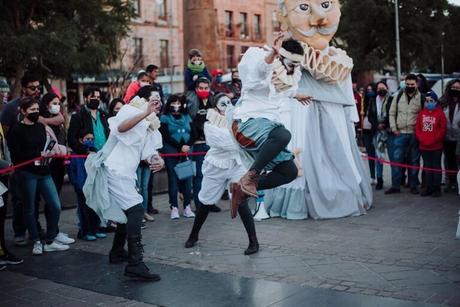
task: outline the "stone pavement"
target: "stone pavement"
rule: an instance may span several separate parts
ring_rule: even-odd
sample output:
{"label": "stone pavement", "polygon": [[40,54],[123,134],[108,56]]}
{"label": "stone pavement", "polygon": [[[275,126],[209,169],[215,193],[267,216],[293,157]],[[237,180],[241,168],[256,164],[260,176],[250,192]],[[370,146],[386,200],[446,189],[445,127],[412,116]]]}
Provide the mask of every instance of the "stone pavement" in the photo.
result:
{"label": "stone pavement", "polygon": [[[365,216],[332,220],[315,221],[311,220],[297,221],[274,219],[256,223],[261,249],[258,254],[250,256],[241,255],[248,242],[241,221],[229,219],[228,202],[220,202],[224,212],[211,214],[202,230],[198,246],[187,250],[183,246],[194,220],[184,218],[174,221],[170,221],[166,195],[155,195],[156,206],[161,210],[154,223],[148,223],[148,228],[143,231],[146,261],[171,268],[207,272],[280,284],[303,287],[308,294],[315,289],[327,289],[330,297],[339,292],[363,295],[375,298],[392,298],[409,301],[460,306],[460,241],[454,239],[458,218],[457,213],[460,207],[460,197],[453,195],[445,195],[437,199],[414,196],[405,191],[399,195],[384,196],[382,192],[376,192],[374,208]],[[68,297],[51,288],[62,287],[64,292],[69,287],[82,295],[77,297],[68,296],[79,303],[88,302],[102,304],[106,301],[111,305],[118,301],[122,305],[135,305],[148,300],[135,297],[99,294],[100,288],[91,292],[80,290],[77,284],[72,286],[62,280],[57,284],[35,275],[41,279],[26,277],[32,273],[25,264],[23,268],[8,268],[9,272],[0,272],[0,281],[3,285],[10,278],[25,281],[35,287],[42,287],[55,296]],[[72,246],[73,250],[85,251],[100,255],[106,255],[110,247],[110,237],[96,242],[78,242]],[[76,237],[76,226],[75,209],[63,211],[60,229]],[[2,290],[1,300],[14,302],[16,298],[25,301],[31,295],[19,286],[19,292],[11,300],[11,293]],[[16,253],[29,257],[31,247],[13,249]],[[176,293],[181,296],[194,296],[177,287]],[[11,226],[7,223],[7,240],[12,239]],[[43,255],[44,263],[51,261],[55,255]],[[87,256],[89,262],[94,258]],[[304,302],[308,303],[307,295]]]}

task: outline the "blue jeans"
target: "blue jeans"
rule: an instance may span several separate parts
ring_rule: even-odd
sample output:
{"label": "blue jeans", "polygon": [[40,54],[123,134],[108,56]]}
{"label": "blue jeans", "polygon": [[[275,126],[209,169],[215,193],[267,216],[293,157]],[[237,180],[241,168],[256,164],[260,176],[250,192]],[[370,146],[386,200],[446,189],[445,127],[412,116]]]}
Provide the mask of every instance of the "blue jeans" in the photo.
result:
{"label": "blue jeans", "polygon": [[37,220],[35,214],[36,194],[38,188],[45,201],[45,205],[47,209],[46,219],[47,225],[47,231],[45,239],[48,242],[53,241],[57,234],[61,209],[61,205],[55,184],[52,179],[51,175],[39,175],[26,171],[18,171],[18,179],[20,180],[21,196],[24,205],[25,221],[31,240],[34,242],[40,240],[37,224]]}
{"label": "blue jeans", "polygon": [[[389,152],[391,162],[404,163],[406,158],[409,165],[418,167],[420,164],[420,156],[419,145],[414,134],[401,133],[399,136],[392,135],[389,140],[389,144],[391,148]],[[400,188],[402,173],[401,167],[395,166],[391,166],[392,182],[392,187],[398,189]],[[418,169],[408,169],[409,179],[409,187],[414,188],[419,184],[418,175]]]}
{"label": "blue jeans", "polygon": [[[193,177],[193,197],[195,205],[196,206],[197,206],[201,204],[198,197],[199,193],[201,189],[202,179],[203,181],[202,167],[204,160],[205,156],[204,155],[201,155],[197,156],[192,156],[191,159],[196,162],[196,176]],[[210,148],[207,144],[203,143],[204,144],[197,144],[193,145],[191,152],[207,152]]]}
{"label": "blue jeans", "polygon": [[184,201],[183,205],[185,209],[186,205],[190,205],[191,199],[191,192],[192,178],[190,178],[183,180],[178,179],[174,168],[178,163],[182,162],[180,158],[174,157],[165,157],[164,159],[167,172],[168,176],[168,186],[169,202],[171,207],[178,207],[178,194],[179,190],[183,193]]}
{"label": "blue jeans", "polygon": [[149,167],[144,165],[140,165],[137,170],[137,188],[139,192],[142,196],[143,198],[143,202],[142,204],[145,212],[147,212],[148,207],[149,195],[149,183],[151,175],[151,171]]}

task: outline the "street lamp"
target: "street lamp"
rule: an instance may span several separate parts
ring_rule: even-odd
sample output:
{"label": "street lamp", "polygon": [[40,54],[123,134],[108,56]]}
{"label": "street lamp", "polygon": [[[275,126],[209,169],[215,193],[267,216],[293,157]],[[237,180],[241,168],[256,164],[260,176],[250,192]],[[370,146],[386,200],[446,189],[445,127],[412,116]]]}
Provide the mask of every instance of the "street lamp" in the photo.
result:
{"label": "street lamp", "polygon": [[400,45],[400,41],[399,22],[399,7],[398,0],[395,0],[395,17],[396,37],[396,52],[397,72],[397,82],[400,82],[401,76],[401,60]]}
{"label": "street lamp", "polygon": [[444,93],[444,76],[445,72],[444,55],[444,41],[445,33],[443,30],[441,40],[441,90],[442,96]]}

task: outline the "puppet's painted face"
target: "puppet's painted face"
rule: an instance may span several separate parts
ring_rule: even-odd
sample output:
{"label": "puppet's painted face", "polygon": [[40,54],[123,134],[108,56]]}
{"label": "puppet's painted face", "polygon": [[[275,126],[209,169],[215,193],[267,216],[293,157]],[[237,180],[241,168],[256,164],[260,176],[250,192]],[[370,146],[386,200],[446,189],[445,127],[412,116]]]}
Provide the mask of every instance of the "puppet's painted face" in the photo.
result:
{"label": "puppet's painted face", "polygon": [[282,30],[287,30],[298,40],[305,43],[314,48],[319,50],[323,50],[329,46],[329,43],[335,34],[338,28],[341,14],[339,0],[284,0],[284,6],[278,10],[278,18],[282,26]]}

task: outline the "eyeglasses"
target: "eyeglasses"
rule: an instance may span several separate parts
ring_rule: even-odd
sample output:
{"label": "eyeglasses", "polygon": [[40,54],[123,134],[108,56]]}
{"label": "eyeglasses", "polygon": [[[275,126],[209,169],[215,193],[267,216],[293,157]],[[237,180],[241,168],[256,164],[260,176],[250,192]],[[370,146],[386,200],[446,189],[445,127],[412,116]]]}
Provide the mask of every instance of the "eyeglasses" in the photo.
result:
{"label": "eyeglasses", "polygon": [[35,91],[40,89],[40,86],[28,86],[25,88],[32,90],[30,91]]}

